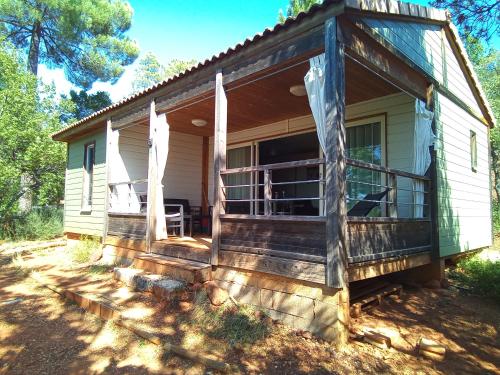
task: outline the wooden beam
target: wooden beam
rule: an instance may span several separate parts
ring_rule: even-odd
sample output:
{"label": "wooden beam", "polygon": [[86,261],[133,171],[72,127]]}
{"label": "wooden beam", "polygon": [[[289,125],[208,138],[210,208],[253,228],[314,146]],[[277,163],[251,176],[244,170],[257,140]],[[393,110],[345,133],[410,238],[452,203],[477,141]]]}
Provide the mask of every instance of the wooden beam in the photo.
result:
{"label": "wooden beam", "polygon": [[325,199],[326,223],[326,245],[327,253],[326,286],[341,289],[348,287],[347,270],[347,234],[345,188],[346,183],[345,166],[345,141],[346,137],[345,126],[345,89],[344,46],[340,38],[342,37],[337,18],[332,18],[325,22],[325,82],[326,120],[327,134],[325,155],[326,159],[326,189]]}
{"label": "wooden beam", "polygon": [[426,99],[427,88],[429,83],[425,76],[410,67],[402,60],[346,18],[341,18],[340,22],[342,27],[347,54],[352,58],[365,66],[388,81],[393,83],[398,87],[423,100]]}
{"label": "wooden beam", "polygon": [[262,272],[286,277],[294,279],[307,281],[320,284],[324,284],[325,264],[308,262],[299,260],[294,260],[275,257],[264,255],[248,254],[244,253],[222,250],[220,252],[220,265],[223,265],[237,268]]}
{"label": "wooden beam", "polygon": [[156,213],[156,192],[158,185],[157,177],[158,175],[157,171],[158,167],[156,157],[154,153],[155,147],[155,142],[157,142],[156,135],[156,129],[157,117],[155,105],[155,101],[153,99],[150,104],[150,113],[149,136],[148,144],[149,146],[148,169],[148,182],[146,228],[146,248],[149,253],[151,250],[151,245],[155,235],[156,221],[157,216]]}
{"label": "wooden beam", "polygon": [[215,96],[214,153],[214,205],[212,219],[212,241],[211,264],[217,267],[219,258],[220,238],[221,226],[220,219],[220,215],[225,213],[223,203],[223,193],[222,189],[223,183],[220,172],[226,170],[226,155],[227,133],[227,100],[223,85],[223,77],[222,72],[218,71],[216,75]]}

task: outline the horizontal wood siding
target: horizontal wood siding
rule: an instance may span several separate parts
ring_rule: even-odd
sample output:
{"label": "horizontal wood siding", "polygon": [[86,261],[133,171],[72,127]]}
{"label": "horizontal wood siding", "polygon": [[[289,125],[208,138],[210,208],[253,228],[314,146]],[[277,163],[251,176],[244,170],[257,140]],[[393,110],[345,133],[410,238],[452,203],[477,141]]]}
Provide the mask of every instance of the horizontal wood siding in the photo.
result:
{"label": "horizontal wood siding", "polygon": [[398,21],[379,18],[364,18],[363,20],[373,31],[438,82],[447,88],[465,104],[480,114],[481,110],[470,86],[454,52],[448,40],[443,38],[441,26],[423,23],[413,23],[405,21]]}
{"label": "horizontal wood siding", "polygon": [[402,221],[398,222],[379,222],[375,223],[349,222],[348,227],[350,250],[349,258],[350,262],[354,263],[390,257],[405,255],[417,252],[429,251],[431,242],[431,223],[428,221]]}
{"label": "horizontal wood siding", "polygon": [[165,197],[170,198],[188,199],[191,205],[196,206],[201,206],[202,176],[202,149],[203,137],[176,132],[170,132],[169,153],[166,169],[163,180]]}
{"label": "horizontal wood siding", "polygon": [[144,238],[146,233],[146,216],[137,216],[117,215],[113,214],[108,216],[108,235],[117,236],[121,238]]}
{"label": "horizontal wood siding", "polygon": [[[488,134],[486,126],[474,118],[442,94],[438,93],[436,113],[438,133],[437,152],[438,196],[438,213],[440,252],[442,256],[452,255],[463,251],[488,246],[492,243],[491,230],[491,210],[488,150]],[[476,173],[471,168],[470,141],[470,131],[475,131],[477,139],[477,147],[478,163]]]}
{"label": "horizontal wood siding", "polygon": [[[65,180],[64,231],[82,234],[98,236],[102,236],[104,225],[104,221],[106,185],[106,167],[105,163],[106,143],[106,134],[104,130],[81,138],[68,144],[68,157]],[[84,145],[91,142],[95,142],[95,162],[93,174],[92,201],[92,209],[90,213],[81,213],[83,186],[83,178],[84,172],[83,168],[84,150]]]}

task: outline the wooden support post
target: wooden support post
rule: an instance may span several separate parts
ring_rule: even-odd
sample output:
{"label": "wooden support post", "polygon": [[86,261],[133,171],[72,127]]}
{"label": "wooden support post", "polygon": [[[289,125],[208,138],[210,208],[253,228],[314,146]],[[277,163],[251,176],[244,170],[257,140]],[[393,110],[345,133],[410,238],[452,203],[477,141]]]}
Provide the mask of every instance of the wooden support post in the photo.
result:
{"label": "wooden support post", "polygon": [[346,139],[344,119],[345,113],[345,87],[344,48],[343,44],[339,38],[342,34],[338,28],[336,17],[325,21],[325,89],[327,137],[326,142],[326,193],[325,197],[326,221],[326,246],[327,252],[326,285],[334,288],[343,289],[348,287],[348,276],[347,271],[348,261],[346,209],[346,199],[345,140]]}
{"label": "wooden support post", "polygon": [[[424,189],[429,191],[428,198],[429,207],[430,207],[429,213],[431,221],[431,239],[432,249],[431,253],[433,259],[438,259],[440,255],[438,215],[438,175],[436,159],[437,153],[435,146],[431,148],[431,155],[430,174],[431,182],[424,184]],[[428,91],[428,109],[432,110],[434,113],[432,124],[432,129],[435,135],[438,135],[437,123],[439,119],[439,108],[437,104],[438,102],[438,98],[435,93],[434,87],[432,84]]]}
{"label": "wooden support post", "polygon": [[272,195],[271,176],[271,172],[269,169],[265,169],[264,172],[264,215],[267,216],[272,215]]}
{"label": "wooden support post", "polygon": [[156,136],[156,129],[157,117],[155,107],[155,102],[153,99],[150,104],[150,112],[149,135],[148,146],[149,146],[148,169],[147,209],[146,226],[146,248],[147,252],[151,252],[151,246],[155,236],[156,221],[157,217],[156,212],[156,191],[158,186],[157,175],[158,177],[157,168],[158,170],[157,159],[155,153],[155,145],[157,141]]}
{"label": "wooden support post", "polygon": [[209,211],[208,187],[209,155],[209,137],[203,137],[202,150],[202,195],[201,199],[202,205],[202,215],[208,215]]}
{"label": "wooden support post", "polygon": [[[102,238],[102,243],[104,243],[107,235],[108,229],[108,215],[110,200],[110,194],[111,194],[109,186],[110,174],[110,159],[111,161],[110,152],[115,149],[116,145],[114,143],[118,141],[118,137],[114,137],[112,126],[111,118],[107,118],[106,137],[105,166],[106,169],[105,178],[106,181],[105,186],[106,195],[105,193],[104,224]],[[114,130],[117,132],[120,130]]]}
{"label": "wooden support post", "polygon": [[388,182],[388,188],[389,186],[388,199],[389,202],[388,207],[388,211],[389,217],[393,218],[397,218],[398,216],[397,201],[397,178],[396,174],[390,173],[387,174]]}
{"label": "wooden support post", "polygon": [[223,183],[220,172],[226,170],[226,154],[227,132],[227,100],[223,85],[223,77],[222,72],[218,71],[216,75],[215,100],[214,148],[214,205],[212,217],[212,240],[211,263],[214,267],[218,265],[218,256],[220,244],[220,236],[221,230],[220,215],[225,213],[223,202]]}

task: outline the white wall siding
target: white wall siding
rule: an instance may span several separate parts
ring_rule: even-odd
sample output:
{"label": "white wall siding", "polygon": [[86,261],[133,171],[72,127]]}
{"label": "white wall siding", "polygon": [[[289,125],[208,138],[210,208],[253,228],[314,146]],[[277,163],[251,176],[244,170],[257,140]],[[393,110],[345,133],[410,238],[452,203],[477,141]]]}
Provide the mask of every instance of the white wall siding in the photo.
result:
{"label": "white wall siding", "polygon": [[[104,130],[81,138],[68,144],[68,159],[65,180],[64,231],[74,233],[98,236],[102,236],[104,225],[104,214],[106,187],[106,174],[105,155],[106,145],[105,140],[106,136]],[[84,173],[83,168],[84,148],[86,143],[95,142],[95,163],[93,173],[92,200],[92,209],[90,213],[81,213],[83,182],[83,177]]]}
{"label": "white wall siding", "polygon": [[[202,147],[202,137],[171,131],[169,139],[169,151],[166,169],[162,182],[164,186],[164,197],[169,198],[189,199],[191,205],[201,206]],[[119,143],[120,153],[119,157],[113,160],[110,176],[110,182],[121,182],[147,178],[149,149],[147,145],[149,130],[148,126],[137,125],[120,131]]]}
{"label": "white wall siding", "polygon": [[[486,126],[474,118],[443,95],[438,93],[437,98],[438,104],[436,110],[438,133],[437,167],[438,171],[438,197],[439,207],[438,214],[440,249],[441,256],[445,256],[468,250],[489,246],[492,242],[491,231],[491,210],[488,147],[488,132]],[[473,172],[471,168],[470,141],[470,130],[476,132],[478,159],[477,171]]]}
{"label": "white wall siding", "polygon": [[170,132],[169,152],[166,170],[164,176],[163,183],[164,185],[165,197],[169,198],[188,199],[191,205],[196,206],[201,206],[201,198],[202,192],[201,188],[202,182],[202,151],[203,137],[175,132]]}

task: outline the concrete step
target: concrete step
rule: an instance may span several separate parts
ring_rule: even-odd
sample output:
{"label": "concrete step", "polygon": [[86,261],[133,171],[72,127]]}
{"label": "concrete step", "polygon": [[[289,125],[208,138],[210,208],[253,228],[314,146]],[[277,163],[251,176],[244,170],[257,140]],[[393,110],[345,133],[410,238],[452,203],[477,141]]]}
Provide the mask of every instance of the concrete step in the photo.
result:
{"label": "concrete step", "polygon": [[138,268],[150,273],[162,275],[166,275],[174,279],[182,280],[189,283],[205,282],[211,280],[211,267],[209,264],[183,259],[156,254],[145,254],[143,255],[138,255],[134,258],[133,267]]}

